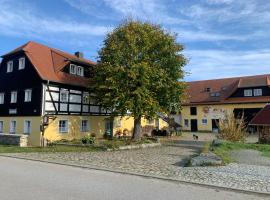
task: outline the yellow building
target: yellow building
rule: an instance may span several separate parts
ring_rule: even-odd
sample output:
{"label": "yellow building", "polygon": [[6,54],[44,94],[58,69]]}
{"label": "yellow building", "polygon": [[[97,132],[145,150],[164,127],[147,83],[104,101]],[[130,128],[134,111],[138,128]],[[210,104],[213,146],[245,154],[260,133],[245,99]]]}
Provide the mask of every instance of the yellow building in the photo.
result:
{"label": "yellow building", "polygon": [[247,123],[268,103],[270,102],[270,75],[258,75],[256,76],[240,77],[232,78],[209,80],[188,82],[187,95],[187,99],[181,111],[181,123],[183,130],[196,132],[197,131],[214,132],[218,131],[218,126],[217,124],[219,120],[224,118],[228,113],[233,113],[236,118],[243,115]]}
{"label": "yellow building", "polygon": [[[125,130],[126,134],[131,134],[133,127],[133,118],[128,116],[123,118],[117,117],[112,120],[109,119],[110,111],[104,109],[96,102],[93,94],[89,93],[88,88],[89,80],[93,74],[93,68],[96,63],[84,58],[82,52],[76,52],[74,55],[52,48],[31,41],[20,47],[2,56],[3,59],[0,68],[0,133],[10,133],[25,134],[29,135],[29,145],[37,146],[41,144],[42,136],[46,139],[51,141],[63,139],[70,139],[83,136],[84,134],[95,133],[99,138],[106,132],[112,134]],[[161,119],[150,121],[143,119],[142,124],[143,128],[147,125],[161,128],[168,125]]]}

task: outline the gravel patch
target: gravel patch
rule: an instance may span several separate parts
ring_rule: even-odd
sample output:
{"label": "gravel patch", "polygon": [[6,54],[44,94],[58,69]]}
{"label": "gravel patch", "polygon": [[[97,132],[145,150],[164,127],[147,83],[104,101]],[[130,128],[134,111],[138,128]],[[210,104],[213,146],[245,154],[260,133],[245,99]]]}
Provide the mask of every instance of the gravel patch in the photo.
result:
{"label": "gravel patch", "polygon": [[243,150],[239,150],[233,151],[231,152],[231,156],[237,163],[246,164],[254,165],[265,166],[270,166],[270,158],[268,157],[262,156],[262,153],[258,151],[254,150],[245,149]]}

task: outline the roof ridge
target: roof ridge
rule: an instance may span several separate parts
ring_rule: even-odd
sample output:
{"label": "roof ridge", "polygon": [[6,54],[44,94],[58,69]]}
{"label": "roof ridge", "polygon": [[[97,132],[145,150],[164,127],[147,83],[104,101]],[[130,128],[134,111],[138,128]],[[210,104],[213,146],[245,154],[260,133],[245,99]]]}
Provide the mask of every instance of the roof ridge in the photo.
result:
{"label": "roof ridge", "polygon": [[232,77],[224,78],[208,79],[202,80],[190,81],[186,82],[189,83],[202,82],[211,81],[223,80],[238,79],[249,78],[253,78],[254,76],[254,78],[258,77],[263,76],[269,77],[270,75],[270,74],[258,74],[256,75],[252,75],[242,76]]}

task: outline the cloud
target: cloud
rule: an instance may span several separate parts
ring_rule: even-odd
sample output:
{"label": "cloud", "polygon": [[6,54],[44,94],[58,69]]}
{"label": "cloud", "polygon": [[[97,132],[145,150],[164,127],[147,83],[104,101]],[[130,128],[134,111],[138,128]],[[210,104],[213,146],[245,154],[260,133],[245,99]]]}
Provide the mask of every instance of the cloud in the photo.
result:
{"label": "cloud", "polygon": [[62,35],[66,34],[70,36],[74,36],[77,37],[86,35],[91,36],[104,36],[107,32],[111,30],[111,27],[95,25],[83,23],[79,23],[78,21],[66,20],[57,19],[52,17],[37,15],[38,11],[34,10],[31,6],[12,2],[13,1],[0,1],[1,6],[0,13],[0,24],[1,30],[0,34],[5,35],[21,36],[26,37],[42,39],[49,37],[53,37],[56,35]]}
{"label": "cloud", "polygon": [[206,32],[200,31],[196,31],[173,29],[174,32],[178,33],[179,36],[179,40],[186,42],[195,41],[235,41],[233,40],[240,41],[244,41],[252,37],[247,35],[247,36],[222,34],[218,34]]}
{"label": "cloud", "polygon": [[126,1],[118,0],[65,0],[69,5],[75,8],[88,15],[94,16],[100,19],[107,19],[118,21],[127,18],[131,17],[142,20],[146,20],[157,23],[166,24],[185,24],[190,23],[184,19],[178,17],[174,17],[170,15],[170,13],[167,8],[163,1],[159,0],[124,0]]}
{"label": "cloud", "polygon": [[270,63],[270,49],[263,49],[265,50],[242,51],[233,51],[211,50],[187,50],[184,54],[190,59],[190,63],[187,65],[186,70],[191,73],[191,77],[187,77],[187,80],[195,80],[220,78],[227,77],[236,76],[240,76],[269,73]]}

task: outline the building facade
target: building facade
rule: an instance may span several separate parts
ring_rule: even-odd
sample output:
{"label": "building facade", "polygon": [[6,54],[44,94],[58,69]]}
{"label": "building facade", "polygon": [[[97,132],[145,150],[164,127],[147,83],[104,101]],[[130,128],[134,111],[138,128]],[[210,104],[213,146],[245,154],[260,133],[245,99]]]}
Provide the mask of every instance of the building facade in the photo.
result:
{"label": "building facade", "polygon": [[[87,88],[93,76],[93,68],[96,63],[84,58],[81,52],[77,52],[73,55],[32,41],[2,56],[2,61],[0,67],[0,133],[8,133],[29,134],[29,145],[38,146],[43,138],[52,141],[62,139],[69,139],[79,137],[91,133],[101,136],[106,132],[113,134],[120,130],[125,130],[130,134],[133,128],[133,118],[128,116],[123,118],[117,117],[113,119],[109,119],[110,111],[104,109],[95,101],[94,94],[91,94]],[[167,125],[163,120],[159,119],[153,121],[142,119],[142,126],[148,125],[157,126],[161,128]]]}
{"label": "building facade", "polygon": [[239,117],[243,116],[247,124],[266,104],[270,102],[270,75],[266,74],[267,75],[262,75],[243,77],[210,80],[189,82],[187,84],[187,99],[181,111],[181,123],[183,130],[197,132],[195,131],[216,132],[218,129],[218,124],[219,120],[224,118],[232,112],[235,117]]}

